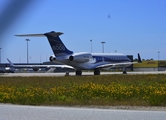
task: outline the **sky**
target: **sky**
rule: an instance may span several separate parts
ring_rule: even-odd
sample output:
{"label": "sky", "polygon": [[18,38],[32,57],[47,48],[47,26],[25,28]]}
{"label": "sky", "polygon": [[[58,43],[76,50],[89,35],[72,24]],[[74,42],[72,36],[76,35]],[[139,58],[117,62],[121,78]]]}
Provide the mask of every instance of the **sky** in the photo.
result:
{"label": "sky", "polygon": [[13,35],[19,34],[42,33],[51,32],[49,31],[63,32],[64,34],[60,36],[61,39],[67,48],[75,52],[91,52],[91,42],[92,44],[92,52],[98,53],[102,53],[102,46],[101,42],[104,41],[104,53],[112,53],[116,52],[121,53],[128,55],[133,55],[134,58],[137,58],[137,53],[140,53],[142,59],[166,60],[166,0],[96,0],[24,0],[0,0],[0,47],[1,63],[7,63],[6,58],[9,58],[12,62],[17,63],[27,63],[27,43],[26,39],[31,39],[28,43],[29,63],[38,63],[42,62],[49,61],[49,57],[54,54],[53,53],[51,48],[46,37],[17,37]]}

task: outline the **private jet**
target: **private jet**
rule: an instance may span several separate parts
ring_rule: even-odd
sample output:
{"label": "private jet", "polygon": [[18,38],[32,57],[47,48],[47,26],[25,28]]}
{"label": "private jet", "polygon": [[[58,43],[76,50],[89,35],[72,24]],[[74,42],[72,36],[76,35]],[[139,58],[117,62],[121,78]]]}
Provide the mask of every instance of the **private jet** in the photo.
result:
{"label": "private jet", "polygon": [[26,36],[31,37],[29,36],[34,37],[38,36],[39,37],[43,36],[47,37],[49,43],[51,47],[54,54],[55,55],[50,56],[50,58],[49,58],[51,62],[57,62],[70,66],[75,69],[76,76],[77,75],[82,75],[82,70],[94,70],[94,75],[100,75],[100,70],[104,69],[119,68],[123,68],[123,74],[126,74],[126,67],[128,67],[132,64],[134,64],[142,61],[138,52],[138,61],[136,62],[132,62],[127,56],[127,55],[119,53],[97,53],[83,52],[75,53],[72,51],[66,48],[66,47],[62,41],[61,40],[59,36],[63,34],[62,32],[58,32],[52,31],[50,32],[49,32],[41,34],[28,34],[16,35],[14,36],[24,37]]}

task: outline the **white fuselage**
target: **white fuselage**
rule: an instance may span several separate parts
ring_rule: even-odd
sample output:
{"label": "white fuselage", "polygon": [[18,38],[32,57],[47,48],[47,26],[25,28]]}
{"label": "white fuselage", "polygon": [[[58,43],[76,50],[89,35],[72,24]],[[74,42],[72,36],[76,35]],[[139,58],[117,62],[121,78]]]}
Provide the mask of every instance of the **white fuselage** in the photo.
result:
{"label": "white fuselage", "polygon": [[[110,67],[108,68],[114,67],[113,63],[122,63],[126,62],[125,63],[129,62],[129,64],[125,64],[127,65],[125,67],[129,66],[131,61],[130,60],[126,55],[118,53],[94,53],[80,52],[82,53],[78,53],[64,56],[58,56],[56,57],[56,61],[60,62],[64,64],[66,64],[75,68],[75,69],[86,70],[90,70],[94,69],[99,66],[113,64],[107,67]],[[69,59],[72,55],[73,59]],[[119,67],[122,65],[115,65]],[[124,65],[123,66],[124,68]]]}

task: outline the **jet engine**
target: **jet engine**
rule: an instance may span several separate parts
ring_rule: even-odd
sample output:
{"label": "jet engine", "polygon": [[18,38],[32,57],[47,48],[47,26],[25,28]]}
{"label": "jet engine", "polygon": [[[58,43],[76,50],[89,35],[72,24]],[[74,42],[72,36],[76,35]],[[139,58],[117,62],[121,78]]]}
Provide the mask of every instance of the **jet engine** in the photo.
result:
{"label": "jet engine", "polygon": [[49,59],[51,62],[56,60],[56,57],[52,55],[52,57],[51,55]]}
{"label": "jet engine", "polygon": [[69,58],[70,61],[81,62],[79,63],[88,62],[92,57],[91,53],[78,53],[71,55]]}

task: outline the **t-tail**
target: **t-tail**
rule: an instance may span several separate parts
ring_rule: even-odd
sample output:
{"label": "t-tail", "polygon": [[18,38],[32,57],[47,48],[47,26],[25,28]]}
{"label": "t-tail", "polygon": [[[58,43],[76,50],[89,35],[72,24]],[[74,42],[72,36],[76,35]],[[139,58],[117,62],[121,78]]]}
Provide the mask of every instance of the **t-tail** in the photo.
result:
{"label": "t-tail", "polygon": [[64,55],[73,54],[73,51],[68,50],[59,37],[62,33],[63,34],[64,33],[58,32],[50,31],[52,32],[48,32],[43,34],[29,34],[17,35],[15,36],[24,37],[26,36],[30,37],[34,37],[38,36],[36,37],[46,36],[49,42],[55,56],[59,56]]}
{"label": "t-tail", "polygon": [[62,55],[71,54],[74,52],[69,50],[68,50],[59,37],[59,35],[64,34],[60,32],[56,32],[52,31],[52,32],[45,33],[44,35],[47,37],[51,47],[55,55],[58,56]]}

